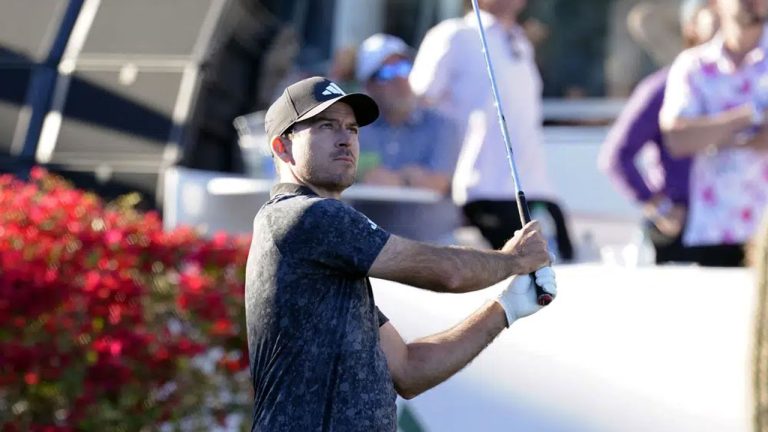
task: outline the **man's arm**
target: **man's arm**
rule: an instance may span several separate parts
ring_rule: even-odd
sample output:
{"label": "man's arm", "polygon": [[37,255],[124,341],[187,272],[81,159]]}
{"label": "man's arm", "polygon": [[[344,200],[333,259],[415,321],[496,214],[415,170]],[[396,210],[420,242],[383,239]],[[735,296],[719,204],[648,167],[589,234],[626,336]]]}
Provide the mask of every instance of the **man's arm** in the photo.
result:
{"label": "man's arm", "polygon": [[464,367],[495,339],[506,327],[505,311],[500,304],[494,301],[484,305],[461,323],[446,331],[406,344],[393,325],[389,321],[380,328],[380,343],[385,354],[396,390],[404,399],[410,399],[446,380]]}
{"label": "man's arm", "polygon": [[642,148],[649,142],[657,142],[661,140],[661,132],[659,128],[659,112],[661,108],[664,89],[663,77],[657,73],[642,82],[631,96],[622,112],[608,134],[606,139],[602,146],[598,162],[600,170],[610,177],[618,188],[638,202],[645,202],[651,199],[653,194],[636,164],[635,159]]}
{"label": "man's arm", "polygon": [[406,185],[413,187],[417,187],[430,189],[442,195],[447,195],[451,184],[451,177],[445,173],[432,171],[416,165],[410,165],[399,171],[404,180]]}
{"label": "man's arm", "polygon": [[430,189],[441,195],[447,195],[450,187],[451,180],[449,176],[442,173],[437,173],[414,165],[410,165],[400,170],[390,170],[382,167],[378,167],[370,171],[365,175],[364,182],[370,184],[389,186],[416,187]]}
{"label": "man's arm", "polygon": [[500,251],[482,250],[451,246],[438,246],[418,242],[391,235],[371,266],[367,275],[438,292],[462,293],[482,289],[499,282],[514,274],[526,274],[548,265],[550,258],[538,222],[534,221],[525,225]]}
{"label": "man's arm", "polygon": [[691,156],[704,151],[715,150],[736,144],[736,135],[740,132],[748,129],[760,114],[755,112],[755,106],[747,103],[713,114],[704,97],[710,84],[702,72],[703,68],[700,51],[701,47],[683,51],[675,60],[669,71],[663,105],[659,117],[659,122],[667,148],[672,156],[679,157]]}
{"label": "man's arm", "polygon": [[691,156],[711,148],[720,149],[735,145],[734,139],[737,133],[748,128],[752,125],[752,108],[748,105],[744,105],[711,116],[687,118],[679,117],[661,117],[660,125],[664,135],[666,145],[671,155],[678,157]]}
{"label": "man's arm", "polygon": [[452,34],[444,24],[439,24],[427,32],[422,41],[415,58],[412,70],[409,76],[409,81],[414,92],[427,105],[435,105],[439,100],[444,98],[450,87],[450,75],[453,70],[453,53],[455,49],[452,40]]}
{"label": "man's arm", "polygon": [[[532,314],[543,308],[537,304],[535,291],[530,276],[523,275],[514,278],[495,301],[487,303],[463,321],[449,330],[406,344],[390,322],[380,327],[380,343],[386,358],[395,388],[402,397],[410,399],[448,379],[474,359],[483,349],[487,347],[504,328],[508,327],[517,320]],[[557,290],[554,273],[550,268],[544,268],[536,272],[536,282],[545,287],[548,292],[555,294]]]}
{"label": "man's arm", "polygon": [[458,157],[463,140],[458,131],[455,123],[451,120],[435,111],[429,110],[426,114],[427,123],[423,126],[432,132],[432,142],[428,143],[428,154],[422,164],[405,166],[401,171],[410,186],[429,188],[440,194],[445,196],[449,194],[453,175],[455,171]]}

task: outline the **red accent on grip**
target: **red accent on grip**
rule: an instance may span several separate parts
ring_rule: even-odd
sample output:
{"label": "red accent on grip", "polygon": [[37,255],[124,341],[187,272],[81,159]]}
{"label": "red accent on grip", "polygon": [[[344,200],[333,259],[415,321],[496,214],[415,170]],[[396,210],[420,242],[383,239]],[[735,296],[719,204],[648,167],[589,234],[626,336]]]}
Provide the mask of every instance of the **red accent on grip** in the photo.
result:
{"label": "red accent on grip", "polygon": [[541,306],[546,306],[552,302],[553,301],[553,297],[552,295],[548,293],[544,293],[537,296],[537,303]]}

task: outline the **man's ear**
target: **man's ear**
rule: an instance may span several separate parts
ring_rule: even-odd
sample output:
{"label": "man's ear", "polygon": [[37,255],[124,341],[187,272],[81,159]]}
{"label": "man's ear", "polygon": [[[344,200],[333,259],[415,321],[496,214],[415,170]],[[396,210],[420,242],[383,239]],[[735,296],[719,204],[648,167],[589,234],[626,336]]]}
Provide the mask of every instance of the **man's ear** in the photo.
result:
{"label": "man's ear", "polygon": [[293,159],[291,151],[291,140],[286,137],[278,136],[273,138],[271,142],[271,149],[274,155],[281,160],[287,163],[292,163]]}

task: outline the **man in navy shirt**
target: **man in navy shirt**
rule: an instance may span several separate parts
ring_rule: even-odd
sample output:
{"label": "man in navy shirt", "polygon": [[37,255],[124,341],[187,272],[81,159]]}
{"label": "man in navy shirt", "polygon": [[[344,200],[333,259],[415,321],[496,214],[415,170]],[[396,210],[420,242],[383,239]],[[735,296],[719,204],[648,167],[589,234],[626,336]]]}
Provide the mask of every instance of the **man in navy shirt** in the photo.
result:
{"label": "man in navy shirt", "polygon": [[[529,272],[535,271],[537,282],[549,293],[556,293],[554,275],[549,265],[549,253],[536,221],[526,225],[499,251],[488,251],[428,245],[389,234],[356,210],[338,200],[342,191],[354,182],[359,154],[358,129],[374,121],[379,114],[375,102],[364,94],[345,94],[338,85],[322,77],[312,77],[289,86],[267,112],[265,126],[280,181],[254,220],[254,233],[246,271],[246,309],[250,363],[255,396],[252,431],[396,431],[395,395],[411,398],[445,380],[465,366],[503,330],[517,320],[539,310]],[[485,288],[518,273],[501,294],[450,330],[406,344],[374,302],[369,276],[440,292],[462,293]]]}

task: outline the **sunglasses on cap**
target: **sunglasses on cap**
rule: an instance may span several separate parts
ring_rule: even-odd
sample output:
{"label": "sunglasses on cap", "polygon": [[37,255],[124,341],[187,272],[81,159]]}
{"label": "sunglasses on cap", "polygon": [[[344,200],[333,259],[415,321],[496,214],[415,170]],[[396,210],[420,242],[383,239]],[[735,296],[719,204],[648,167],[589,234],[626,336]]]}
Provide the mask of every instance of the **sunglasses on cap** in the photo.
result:
{"label": "sunglasses on cap", "polygon": [[371,79],[378,82],[387,82],[399,78],[407,78],[412,68],[412,62],[405,60],[401,60],[395,63],[384,65],[374,73]]}

